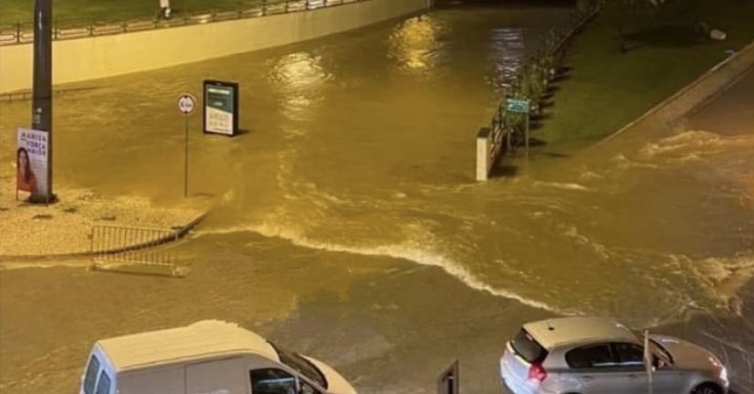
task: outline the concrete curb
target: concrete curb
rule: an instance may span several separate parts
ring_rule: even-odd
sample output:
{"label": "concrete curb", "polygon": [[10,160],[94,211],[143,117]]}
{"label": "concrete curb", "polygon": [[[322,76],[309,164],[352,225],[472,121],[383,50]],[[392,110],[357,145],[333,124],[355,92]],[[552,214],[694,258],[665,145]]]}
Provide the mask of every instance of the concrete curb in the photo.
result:
{"label": "concrete curb", "polygon": [[597,148],[635,127],[656,125],[658,121],[663,120],[666,124],[669,118],[673,120],[686,116],[694,112],[710,101],[724,92],[747,74],[754,65],[754,42],[752,42],[733,55],[720,62],[694,81],[660,103],[656,105],[639,117],[622,128],[595,144],[591,149]]}
{"label": "concrete curb", "polygon": [[94,252],[89,251],[83,252],[61,254],[45,255],[16,255],[12,256],[6,255],[0,255],[0,264],[11,264],[14,262],[22,262],[26,263],[34,261],[40,261],[62,259],[84,258],[98,255],[111,254],[160,246],[175,242],[183,238],[205,218],[209,211],[206,211],[193,219],[188,223],[176,229],[174,235],[170,236],[165,236],[124,247],[122,247]]}

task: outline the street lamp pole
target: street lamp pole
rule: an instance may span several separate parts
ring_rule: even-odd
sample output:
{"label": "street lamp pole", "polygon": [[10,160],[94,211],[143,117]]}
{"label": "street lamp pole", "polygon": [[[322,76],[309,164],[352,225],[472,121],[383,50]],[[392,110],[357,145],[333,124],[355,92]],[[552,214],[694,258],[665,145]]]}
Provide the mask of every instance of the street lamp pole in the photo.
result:
{"label": "street lamp pole", "polygon": [[52,157],[53,153],[52,118],[52,0],[35,0],[34,19],[33,65],[33,84],[32,129],[47,132],[47,153],[48,153],[46,187],[41,189],[45,192],[30,196],[30,201],[36,203],[48,203],[56,201],[52,186]]}

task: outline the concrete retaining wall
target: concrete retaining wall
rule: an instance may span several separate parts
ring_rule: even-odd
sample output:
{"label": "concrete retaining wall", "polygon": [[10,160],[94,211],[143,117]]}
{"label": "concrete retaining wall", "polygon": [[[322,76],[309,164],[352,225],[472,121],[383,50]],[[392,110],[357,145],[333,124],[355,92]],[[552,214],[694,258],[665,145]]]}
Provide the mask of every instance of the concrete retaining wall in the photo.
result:
{"label": "concrete retaining wall", "polygon": [[600,146],[625,132],[635,129],[662,127],[666,126],[685,116],[689,115],[720,94],[746,74],[754,65],[754,42],[715,66],[695,81],[651,109],[637,119],[603,140],[594,147]]}
{"label": "concrete retaining wall", "polygon": [[[299,42],[366,26],[421,11],[428,8],[431,3],[427,0],[370,0],[307,11],[213,23],[87,38],[53,41],[53,84],[60,84],[107,77],[167,67]],[[15,45],[0,46],[0,93],[4,93],[32,88],[32,44]]]}

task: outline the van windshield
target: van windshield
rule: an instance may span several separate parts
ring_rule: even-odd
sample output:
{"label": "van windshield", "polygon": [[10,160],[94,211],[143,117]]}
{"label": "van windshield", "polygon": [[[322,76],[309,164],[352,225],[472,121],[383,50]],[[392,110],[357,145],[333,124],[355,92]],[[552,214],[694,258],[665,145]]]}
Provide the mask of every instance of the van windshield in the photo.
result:
{"label": "van windshield", "polygon": [[308,378],[317,383],[324,388],[328,388],[326,379],[320,370],[313,364],[298,354],[281,348],[277,346],[273,343],[269,342],[270,344],[277,352],[281,362],[294,369]]}
{"label": "van windshield", "polygon": [[97,377],[100,367],[99,361],[96,356],[92,355],[88,364],[87,369],[85,375],[84,382],[83,386],[85,394],[94,394],[95,385]]}

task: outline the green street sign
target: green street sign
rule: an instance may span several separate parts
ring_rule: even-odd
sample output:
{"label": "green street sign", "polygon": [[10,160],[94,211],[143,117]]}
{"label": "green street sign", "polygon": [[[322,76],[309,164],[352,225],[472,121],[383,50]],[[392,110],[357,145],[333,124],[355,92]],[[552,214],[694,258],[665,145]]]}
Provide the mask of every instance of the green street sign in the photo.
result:
{"label": "green street sign", "polygon": [[507,99],[507,105],[506,107],[508,112],[521,113],[529,113],[530,109],[530,104],[529,100]]}

